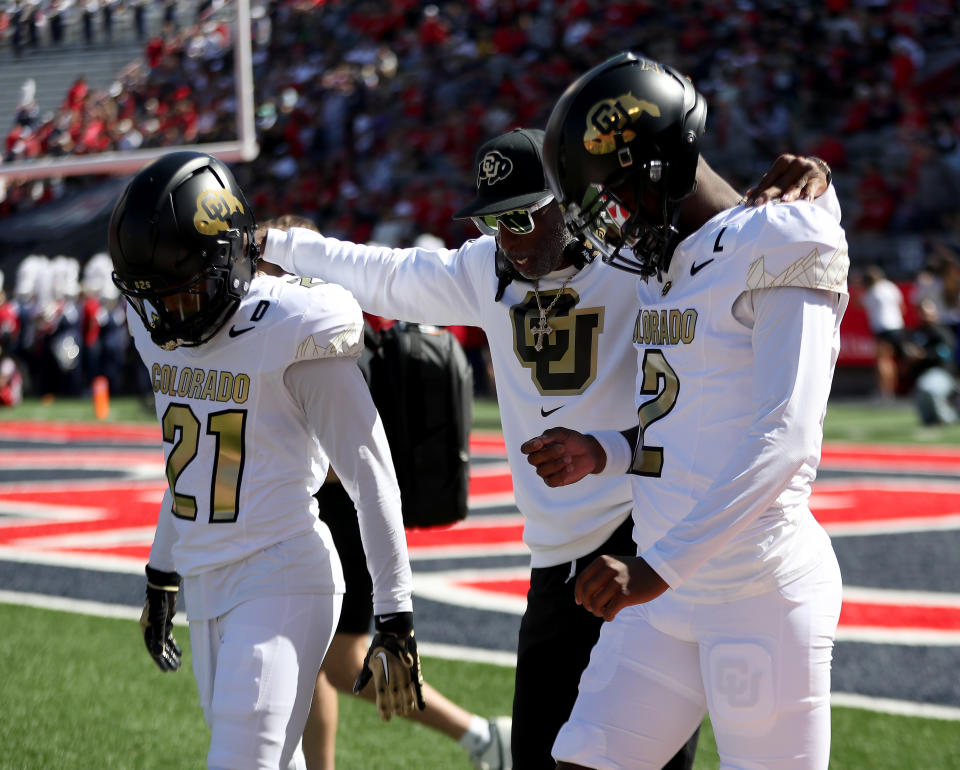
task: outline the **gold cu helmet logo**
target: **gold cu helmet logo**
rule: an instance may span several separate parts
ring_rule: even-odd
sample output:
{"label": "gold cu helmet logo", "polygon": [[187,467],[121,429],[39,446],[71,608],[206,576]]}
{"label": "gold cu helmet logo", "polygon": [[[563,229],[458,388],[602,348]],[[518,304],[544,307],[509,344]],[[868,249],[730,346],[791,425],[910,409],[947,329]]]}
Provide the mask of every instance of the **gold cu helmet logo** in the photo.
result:
{"label": "gold cu helmet logo", "polygon": [[485,181],[488,185],[492,185],[507,178],[513,170],[513,162],[508,158],[497,151],[493,150],[485,154],[481,160],[479,165],[477,181],[478,189]]}
{"label": "gold cu helmet logo", "polygon": [[624,142],[629,142],[636,138],[636,132],[625,128],[645,112],[654,117],[660,117],[660,108],[650,101],[638,99],[628,92],[618,97],[602,100],[591,107],[586,117],[587,128],[583,139],[585,148],[590,154],[601,155],[614,152],[617,148],[614,132],[621,132]]}
{"label": "gold cu helmet logo", "polygon": [[206,235],[213,235],[231,229],[228,219],[234,212],[244,214],[244,206],[230,191],[223,189],[216,190],[205,190],[198,195],[197,202],[197,208],[193,220],[196,231]]}

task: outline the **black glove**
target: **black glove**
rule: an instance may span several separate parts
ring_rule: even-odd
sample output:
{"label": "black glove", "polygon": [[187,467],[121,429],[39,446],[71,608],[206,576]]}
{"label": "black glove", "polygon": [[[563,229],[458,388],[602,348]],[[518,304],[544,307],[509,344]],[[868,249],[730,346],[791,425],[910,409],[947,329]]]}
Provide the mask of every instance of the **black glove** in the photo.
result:
{"label": "black glove", "polygon": [[413,627],[413,612],[404,612],[375,618],[375,634],[364,660],[362,669],[354,685],[354,694],[359,693],[373,677],[378,711],[382,720],[389,721],[393,714],[405,715],[411,713],[415,706],[421,710],[425,708],[422,691],[423,682]]}
{"label": "black glove", "polygon": [[172,621],[176,611],[176,600],[179,589],[180,575],[176,572],[163,572],[146,565],[146,600],[140,621],[147,650],[162,671],[177,671],[181,664],[181,651],[172,634]]}

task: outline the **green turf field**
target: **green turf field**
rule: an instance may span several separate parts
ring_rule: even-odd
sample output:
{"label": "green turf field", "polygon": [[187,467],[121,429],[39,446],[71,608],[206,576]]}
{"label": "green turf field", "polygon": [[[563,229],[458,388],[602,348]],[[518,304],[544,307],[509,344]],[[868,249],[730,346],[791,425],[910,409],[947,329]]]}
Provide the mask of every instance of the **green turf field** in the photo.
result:
{"label": "green turf field", "polygon": [[[0,768],[38,768],[118,770],[167,770],[202,767],[209,736],[198,704],[194,681],[189,668],[189,640],[186,629],[178,628],[176,634],[185,654],[185,668],[175,674],[162,674],[145,653],[136,621],[110,619],[0,604],[0,655],[3,684],[0,694]],[[891,716],[856,709],[834,708],[832,766],[838,770],[918,770],[956,767],[960,751],[960,730],[955,722]],[[349,770],[469,770],[465,753],[456,744],[435,732],[400,719],[380,724],[372,705],[341,694],[337,754],[338,768]],[[490,665],[424,658],[424,674],[457,703],[484,715],[510,713],[513,669]],[[696,770],[718,767],[718,760],[712,735],[706,722],[697,757]]]}

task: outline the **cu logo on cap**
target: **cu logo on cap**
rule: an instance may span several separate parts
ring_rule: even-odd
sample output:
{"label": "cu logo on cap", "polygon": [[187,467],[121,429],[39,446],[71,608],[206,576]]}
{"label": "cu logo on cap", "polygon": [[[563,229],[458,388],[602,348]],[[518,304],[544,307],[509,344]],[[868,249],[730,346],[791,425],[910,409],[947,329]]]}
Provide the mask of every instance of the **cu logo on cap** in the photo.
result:
{"label": "cu logo on cap", "polygon": [[490,151],[484,155],[479,164],[477,187],[479,188],[485,180],[488,185],[492,185],[507,178],[513,170],[513,164],[511,160],[497,151]]}

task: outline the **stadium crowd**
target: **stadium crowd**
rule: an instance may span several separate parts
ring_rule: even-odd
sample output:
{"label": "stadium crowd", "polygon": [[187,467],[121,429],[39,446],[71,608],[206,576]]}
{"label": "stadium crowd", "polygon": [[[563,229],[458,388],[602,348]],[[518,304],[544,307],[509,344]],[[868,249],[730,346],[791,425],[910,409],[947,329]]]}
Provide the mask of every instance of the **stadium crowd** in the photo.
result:
{"label": "stadium crowd", "polygon": [[77,259],[62,255],[50,259],[42,255],[30,255],[20,262],[11,294],[5,292],[6,277],[0,272],[0,406],[17,405],[24,395],[75,396],[90,392],[94,378],[104,377],[111,393],[146,393],[141,364],[131,350],[123,305],[111,278],[112,264],[106,252],[90,258],[82,269]]}
{"label": "stadium crowd", "polygon": [[[514,126],[541,126],[563,87],[582,71],[629,45],[688,73],[711,104],[704,153],[714,167],[745,189],[780,151],[822,156],[833,168],[855,270],[876,262],[901,281],[949,270],[960,252],[960,12],[950,0],[830,0],[818,8],[807,2],[713,0],[690,3],[611,2],[607,0],[467,0],[431,3],[403,0],[385,4],[371,0],[254,0],[251,8],[258,159],[234,168],[260,219],[292,212],[312,218],[325,233],[354,241],[406,246],[425,232],[453,244],[475,235],[468,223],[450,217],[469,197],[473,151],[488,137]],[[40,115],[28,95],[4,132],[3,161],[224,140],[236,136],[231,28],[222,17],[200,15],[201,21],[148,38],[142,60],[122,73],[107,92],[95,91],[78,77],[55,114]],[[98,183],[87,177],[0,184],[0,219]],[[960,298],[947,280],[941,298],[941,319],[960,325]]]}

